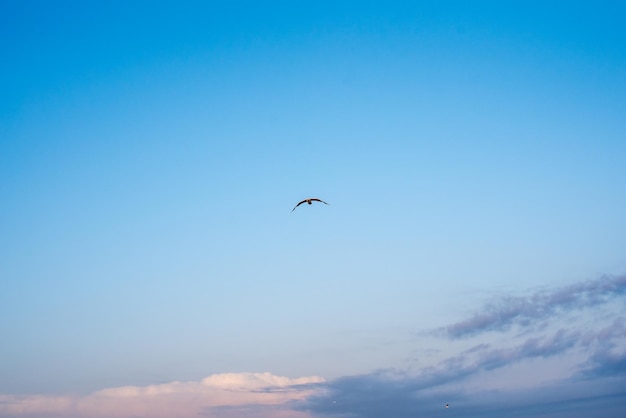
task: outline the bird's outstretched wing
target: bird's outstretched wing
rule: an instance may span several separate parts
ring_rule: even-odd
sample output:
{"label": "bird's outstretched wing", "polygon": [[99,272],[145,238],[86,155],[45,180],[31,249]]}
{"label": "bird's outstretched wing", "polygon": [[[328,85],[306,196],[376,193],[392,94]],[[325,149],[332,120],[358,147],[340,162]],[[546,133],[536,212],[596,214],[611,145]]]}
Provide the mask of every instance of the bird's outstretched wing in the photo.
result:
{"label": "bird's outstretched wing", "polygon": [[318,201],[327,205],[328,205],[330,204],[318,198],[311,198],[310,200],[314,201]]}
{"label": "bird's outstretched wing", "polygon": [[306,198],[305,200],[303,200],[298,203],[297,204],[292,210],[291,212],[293,212],[297,207],[306,202]]}

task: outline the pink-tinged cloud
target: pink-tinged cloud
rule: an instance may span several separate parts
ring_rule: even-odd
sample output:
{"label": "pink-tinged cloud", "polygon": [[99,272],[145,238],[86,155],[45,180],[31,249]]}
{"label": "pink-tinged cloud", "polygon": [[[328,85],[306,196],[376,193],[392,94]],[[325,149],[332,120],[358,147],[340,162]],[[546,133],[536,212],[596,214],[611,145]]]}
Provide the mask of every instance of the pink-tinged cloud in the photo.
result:
{"label": "pink-tinged cloud", "polygon": [[81,397],[29,395],[25,396],[9,395],[0,395],[0,417],[14,417],[113,418],[150,418],[225,417],[259,417],[303,418],[309,415],[289,409],[288,402],[301,400],[313,394],[315,390],[311,384],[322,383],[325,379],[315,376],[292,379],[267,373],[231,373],[212,375],[198,382],[176,382],[146,386],[129,386],[105,389]]}

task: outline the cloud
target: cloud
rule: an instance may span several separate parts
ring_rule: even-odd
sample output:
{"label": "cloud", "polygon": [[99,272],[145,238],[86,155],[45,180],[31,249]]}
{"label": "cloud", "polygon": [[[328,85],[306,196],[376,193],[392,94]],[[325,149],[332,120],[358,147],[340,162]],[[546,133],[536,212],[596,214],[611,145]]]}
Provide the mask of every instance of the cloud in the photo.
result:
{"label": "cloud", "polygon": [[[626,406],[626,319],[621,315],[623,308],[615,304],[616,298],[626,293],[626,276],[608,277],[535,293],[525,297],[502,297],[472,317],[444,328],[438,335],[445,336],[454,354],[414,373],[389,370],[342,378],[322,384],[324,391],[316,393],[298,403],[298,408],[320,417],[380,418],[384,417],[449,416],[457,413],[465,417],[535,417],[554,418],[564,416],[579,418],[600,415],[606,418],[621,417]],[[513,325],[526,325],[522,332],[509,332]],[[486,339],[483,334],[486,330],[501,332]],[[470,338],[478,339],[476,344],[467,346]],[[566,314],[577,310],[576,320]],[[443,407],[446,403],[452,404],[448,411]]]}
{"label": "cloud", "polygon": [[[403,376],[391,376],[387,373],[378,372],[328,382],[326,394],[313,396],[301,402],[297,407],[319,417],[382,418],[390,417],[399,418],[413,418],[417,416],[440,417],[462,416],[467,418],[516,417],[532,417],[555,418],[565,416],[576,418],[600,415],[606,418],[622,418],[626,400],[626,378],[618,381],[613,385],[604,384],[588,386],[569,381],[563,381],[521,390],[478,391],[451,387],[446,389],[436,390],[425,388],[419,378]],[[444,408],[446,404],[450,405],[449,409]]]}
{"label": "cloud", "polygon": [[[444,405],[448,402],[465,417],[555,417],[566,416],[580,418],[600,413],[606,418],[622,417],[626,401],[626,356],[624,352],[607,354],[608,347],[624,346],[623,335],[620,330],[624,320],[620,318],[613,325],[595,332],[584,333],[562,329],[543,337],[533,337],[508,347],[493,347],[488,344],[477,345],[413,375],[401,371],[387,370],[356,376],[345,377],[321,384],[324,389],[299,402],[297,407],[316,416],[324,417],[381,418],[391,416],[398,418],[421,416],[438,417],[446,413]],[[581,350],[588,360],[578,364],[581,373],[571,373],[563,378],[542,381],[538,377],[530,386],[519,389],[507,388],[507,382],[503,381],[498,390],[481,388],[482,382],[488,374],[497,370],[508,370],[506,379],[518,379],[520,370],[533,376],[551,358],[574,354],[580,355]],[[512,366],[527,365],[512,371]]]}
{"label": "cloud", "polygon": [[609,326],[601,330],[595,334],[587,334],[585,337],[585,343],[589,346],[593,346],[595,350],[586,363],[583,370],[582,375],[588,378],[601,377],[626,376],[626,320],[620,316]]}
{"label": "cloud", "polygon": [[[129,386],[104,389],[82,397],[29,395],[25,396],[7,395],[0,395],[0,417],[18,417],[29,416],[41,418],[45,417],[132,418],[139,417],[164,418],[177,417],[181,418],[202,416],[209,417],[223,417],[225,411],[229,411],[228,417],[277,417],[281,416],[293,418],[303,416],[285,406],[288,402],[301,399],[311,395],[315,389],[309,384],[324,382],[322,378],[315,376],[293,379],[268,373],[230,373],[212,375],[198,382],[176,382],[146,386]],[[250,413],[254,404],[254,414]]]}
{"label": "cloud", "polygon": [[548,318],[563,312],[591,307],[605,303],[612,298],[626,294],[626,275],[614,277],[608,276],[555,289],[539,291],[527,296],[518,297],[504,296],[488,304],[479,312],[470,318],[450,325],[438,330],[438,333],[442,333],[453,339],[471,336],[488,331],[507,331],[513,324],[526,325],[532,322]]}
{"label": "cloud", "polygon": [[[606,418],[620,418],[626,405],[626,320],[619,296],[625,293],[626,277],[608,277],[535,293],[525,297],[503,297],[473,317],[444,328],[443,336],[448,356],[420,369],[382,370],[355,376],[346,376],[330,381],[314,376],[293,379],[268,373],[231,373],[211,375],[200,381],[167,383],[155,385],[108,388],[83,396],[0,395],[0,418],[184,418],[197,417],[220,418],[296,418],[329,417],[372,418],[429,416],[500,417],[531,417],[556,418],[562,416],[577,418],[600,415]],[[501,332],[486,337],[483,333],[488,330]],[[528,325],[520,332],[516,332],[520,325]],[[451,409],[445,410],[445,403],[450,403]]]}
{"label": "cloud", "polygon": [[574,347],[579,341],[580,337],[579,333],[560,330],[553,335],[546,337],[533,337],[514,347],[500,348],[491,349],[489,345],[484,345],[468,350],[460,355],[447,359],[440,364],[445,369],[444,374],[455,372],[458,377],[467,376],[480,371],[500,368],[528,359],[550,357],[564,352]]}

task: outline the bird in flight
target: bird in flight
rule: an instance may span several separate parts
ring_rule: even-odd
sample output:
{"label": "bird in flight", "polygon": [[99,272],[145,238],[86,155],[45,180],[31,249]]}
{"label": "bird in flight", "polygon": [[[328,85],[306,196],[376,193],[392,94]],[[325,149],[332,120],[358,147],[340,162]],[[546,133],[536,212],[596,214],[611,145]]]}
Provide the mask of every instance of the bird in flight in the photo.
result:
{"label": "bird in flight", "polygon": [[313,201],[317,201],[323,203],[327,205],[329,205],[328,203],[318,198],[308,198],[301,201],[293,208],[291,212],[292,212],[299,206],[304,203],[309,203],[307,204],[311,205]]}
{"label": "bird in flight", "polygon": [[449,404],[447,402],[445,406],[446,409],[449,408]]}

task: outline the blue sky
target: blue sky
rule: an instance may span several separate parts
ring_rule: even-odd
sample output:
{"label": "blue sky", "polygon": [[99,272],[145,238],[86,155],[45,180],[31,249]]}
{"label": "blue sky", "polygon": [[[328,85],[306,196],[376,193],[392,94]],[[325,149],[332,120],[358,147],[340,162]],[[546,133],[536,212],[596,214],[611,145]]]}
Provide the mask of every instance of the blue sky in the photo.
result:
{"label": "blue sky", "polygon": [[[0,417],[198,416],[315,418],[349,413],[356,417],[414,416],[420,412],[461,416],[557,416],[570,406],[602,408],[605,416],[617,416],[626,402],[623,389],[626,337],[624,329],[626,174],[626,9],[617,2],[311,2],[10,2],[0,1],[0,282]],[[290,213],[296,202],[307,197],[320,197],[331,205],[305,205]]]}

